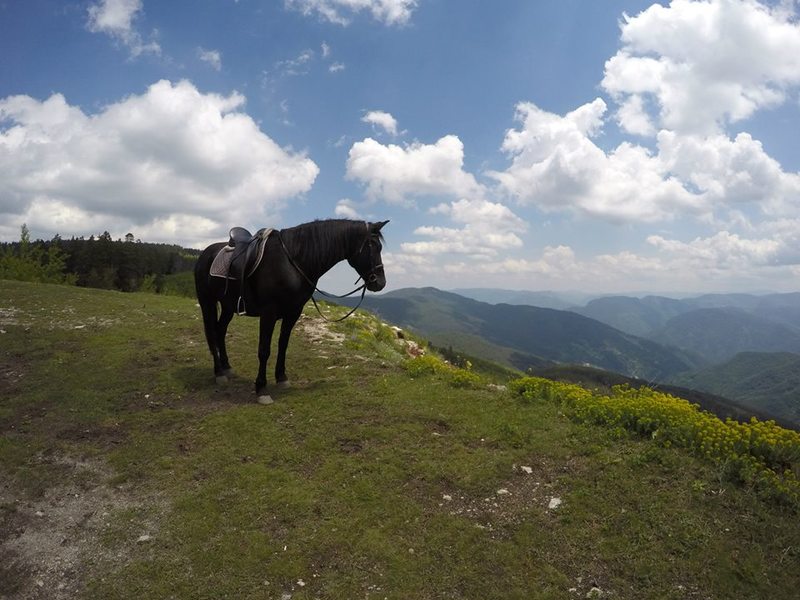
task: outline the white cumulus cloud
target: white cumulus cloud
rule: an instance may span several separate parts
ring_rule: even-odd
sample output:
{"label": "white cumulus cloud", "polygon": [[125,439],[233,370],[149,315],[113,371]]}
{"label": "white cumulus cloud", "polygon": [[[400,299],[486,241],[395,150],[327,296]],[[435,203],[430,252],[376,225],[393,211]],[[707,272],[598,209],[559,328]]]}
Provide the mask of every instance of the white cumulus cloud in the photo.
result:
{"label": "white cumulus cloud", "polygon": [[704,193],[710,202],[727,206],[751,204],[757,207],[762,213],[770,215],[800,215],[800,174],[784,172],[779,163],[765,152],[761,144],[746,133],[740,133],[733,140],[721,134],[704,137],[678,134],[668,131],[661,131],[658,136],[659,157],[668,170]]}
{"label": "white cumulus cloud", "polygon": [[448,204],[441,204],[431,209],[430,213],[446,215],[461,227],[421,226],[414,231],[415,235],[429,238],[423,241],[401,243],[401,250],[406,253],[420,255],[453,254],[468,255],[474,259],[478,260],[496,256],[499,251],[523,247],[523,242],[517,234],[526,232],[527,224],[504,205],[483,199],[462,199]]}
{"label": "white cumulus cloud", "polygon": [[382,129],[387,133],[396,137],[398,132],[396,119],[388,112],[377,110],[369,111],[360,121],[371,124],[374,127]]}
{"label": "white cumulus cloud", "polygon": [[345,198],[338,201],[334,210],[334,214],[338,217],[350,219],[362,219],[357,204],[348,198]]}
{"label": "white cumulus cloud", "polygon": [[[752,0],[673,0],[667,7],[656,3],[633,18],[626,15],[621,25],[622,48],[606,64],[602,87],[623,104],[617,116],[622,127],[631,133],[652,134],[661,127],[682,133],[705,134],[714,133],[727,123],[745,119],[758,110],[783,103],[788,98],[788,90],[800,83],[800,27],[793,14],[782,4],[771,6]],[[641,99],[651,99],[657,109],[648,117],[642,111]]]}
{"label": "white cumulus cloud", "polygon": [[144,54],[161,54],[160,45],[155,41],[145,42],[134,25],[135,20],[142,10],[142,0],[100,0],[88,6],[88,13],[87,28],[94,33],[105,33],[126,46],[134,57]]}
{"label": "white cumulus cloud", "polygon": [[521,129],[508,130],[501,149],[511,158],[511,165],[504,171],[487,173],[499,182],[502,189],[522,204],[533,204],[546,211],[570,211],[615,221],[655,221],[671,218],[681,212],[703,213],[707,210],[705,197],[689,191],[671,174],[658,156],[654,156],[644,147],[623,143],[607,154],[592,140],[601,130],[606,104],[599,98],[561,117],[543,110],[531,103],[520,103],[517,107],[517,120],[521,122]]}
{"label": "white cumulus cloud", "polygon": [[463,170],[464,151],[463,144],[456,135],[446,135],[433,144],[412,143],[406,146],[392,144],[384,145],[370,137],[355,143],[350,149],[346,165],[348,179],[355,180],[365,185],[367,196],[374,200],[379,199],[395,203],[409,203],[415,197],[437,195],[452,197],[473,197],[483,195],[484,189],[471,174]]}
{"label": "white cumulus cloud", "polygon": [[57,93],[42,101],[26,96],[12,96],[0,100],[0,221],[17,231],[22,221],[43,234],[87,235],[102,227],[112,232],[147,232],[154,239],[193,243],[223,233],[232,224],[261,224],[265,218],[274,217],[290,197],[309,191],[319,170],[315,163],[304,155],[281,148],[242,109],[246,99],[236,92],[227,96],[201,93],[191,82],[158,81],[140,95],[132,95],[93,114],[87,114]]}
{"label": "white cumulus cloud", "polygon": [[220,71],[222,66],[221,53],[217,50],[207,50],[202,48],[198,48],[197,52],[200,60],[207,63],[216,71]]}
{"label": "white cumulus cloud", "polygon": [[288,8],[300,11],[305,15],[317,14],[320,18],[341,25],[348,25],[350,21],[350,15],[364,11],[370,13],[374,19],[387,25],[403,25],[409,21],[412,13],[418,4],[418,0],[285,0],[285,4]]}

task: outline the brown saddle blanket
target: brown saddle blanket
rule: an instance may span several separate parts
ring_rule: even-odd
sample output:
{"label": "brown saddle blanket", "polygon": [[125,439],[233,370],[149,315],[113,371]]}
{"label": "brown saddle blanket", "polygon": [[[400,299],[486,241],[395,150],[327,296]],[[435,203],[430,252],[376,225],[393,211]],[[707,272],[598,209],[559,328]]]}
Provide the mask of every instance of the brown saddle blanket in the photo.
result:
{"label": "brown saddle blanket", "polygon": [[[249,277],[255,270],[262,260],[266,243],[273,229],[265,228],[258,232],[250,243],[255,245],[253,249],[248,248],[246,252],[232,245],[225,245],[216,255],[210,268],[209,275],[229,279],[237,279]],[[234,258],[242,262],[232,269]]]}

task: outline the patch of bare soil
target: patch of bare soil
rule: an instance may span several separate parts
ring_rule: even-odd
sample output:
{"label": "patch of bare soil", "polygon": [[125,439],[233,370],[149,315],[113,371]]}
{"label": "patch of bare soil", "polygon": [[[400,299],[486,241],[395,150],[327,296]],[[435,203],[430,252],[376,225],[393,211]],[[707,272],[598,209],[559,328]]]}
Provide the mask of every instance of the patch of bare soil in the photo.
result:
{"label": "patch of bare soil", "polygon": [[463,516],[475,522],[476,527],[487,531],[493,536],[501,537],[506,526],[519,524],[532,509],[541,513],[555,514],[562,504],[559,491],[558,476],[571,467],[567,466],[558,467],[542,460],[531,465],[514,466],[514,474],[492,493],[479,497],[464,494],[444,492],[438,503],[439,507],[453,515]]}
{"label": "patch of bare soil", "polygon": [[342,344],[346,336],[341,333],[331,331],[326,322],[321,317],[314,317],[303,314],[298,321],[297,326],[303,334],[310,340],[312,344],[319,344],[325,342],[333,342],[337,344]]}
{"label": "patch of bare soil", "polygon": [[64,600],[77,597],[93,574],[100,568],[123,564],[129,559],[126,552],[113,554],[101,544],[101,536],[111,525],[114,513],[121,510],[146,508],[149,513],[155,508],[160,515],[163,510],[163,501],[156,498],[137,498],[129,487],[109,485],[113,473],[99,461],[52,455],[40,460],[58,463],[64,475],[56,486],[48,488],[39,498],[29,498],[5,477],[0,475],[0,600]]}

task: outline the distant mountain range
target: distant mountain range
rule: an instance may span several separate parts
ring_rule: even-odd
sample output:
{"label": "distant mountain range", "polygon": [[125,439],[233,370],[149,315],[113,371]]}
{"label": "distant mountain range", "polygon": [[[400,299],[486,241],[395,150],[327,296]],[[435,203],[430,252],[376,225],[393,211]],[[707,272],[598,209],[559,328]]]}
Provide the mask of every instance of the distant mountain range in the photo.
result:
{"label": "distant mountain range", "polygon": [[647,337],[660,343],[677,347],[700,356],[709,363],[721,363],[730,359],[740,352],[789,352],[800,353],[800,330],[771,319],[749,313],[737,308],[701,308],[686,312],[672,318],[662,327],[650,333]]}
{"label": "distant mountain range", "polygon": [[528,305],[561,310],[565,310],[578,305],[582,305],[591,300],[594,296],[577,292],[561,292],[539,291],[509,290],[490,288],[462,288],[449,291],[453,293],[482,302],[493,304],[498,304],[502,303],[516,305]]}
{"label": "distant mountain range", "polygon": [[759,296],[746,294],[711,294],[679,300],[660,296],[646,296],[642,298],[623,296],[608,296],[591,300],[583,307],[571,307],[570,310],[610,325],[633,335],[650,336],[655,332],[666,327],[670,320],[683,314],[702,309],[716,309],[737,310],[755,317],[780,324],[787,328],[800,332],[800,292]]}
{"label": "distant mountain range", "polygon": [[741,410],[772,416],[800,425],[800,293],[763,295],[735,294],[715,294],[679,299],[657,296],[634,297],[612,296],[591,299],[583,306],[570,305],[570,299],[553,292],[520,292],[486,289],[471,289],[462,291],[496,303],[489,303],[433,288],[408,288],[365,298],[365,308],[402,327],[415,331],[436,345],[525,371],[542,372],[570,365],[600,369],[652,383],[672,384],[713,394],[739,402]]}
{"label": "distant mountain range", "polygon": [[522,305],[489,304],[433,288],[408,288],[377,296],[367,296],[363,306],[397,325],[419,332],[438,346],[453,346],[461,350],[523,370],[553,363],[571,363],[588,365],[648,380],[660,380],[700,366],[683,351],[664,347],[655,342],[625,333],[598,321],[569,311]]}

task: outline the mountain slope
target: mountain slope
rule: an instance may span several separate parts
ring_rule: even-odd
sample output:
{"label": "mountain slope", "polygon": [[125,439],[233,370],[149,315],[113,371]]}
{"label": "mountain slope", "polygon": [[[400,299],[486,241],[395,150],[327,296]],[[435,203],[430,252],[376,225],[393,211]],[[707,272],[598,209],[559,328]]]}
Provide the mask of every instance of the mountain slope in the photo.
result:
{"label": "mountain slope", "polygon": [[800,422],[800,355],[792,353],[765,353],[746,352],[738,354],[727,362],[703,369],[693,374],[676,377],[672,380],[677,384],[731,398],[758,411],[763,411],[791,421],[797,426]]}
{"label": "mountain slope", "polygon": [[568,309],[579,301],[584,299],[585,295],[541,291],[509,290],[490,288],[465,288],[451,290],[452,293],[479,301],[491,304],[505,304],[526,305],[563,310]]}
{"label": "mountain slope", "polygon": [[699,355],[711,363],[724,362],[740,352],[789,352],[800,353],[800,333],[782,324],[732,308],[705,308],[684,313],[669,320],[664,326],[650,335],[650,339],[663,344],[674,346]]}
{"label": "mountain slope", "polygon": [[574,307],[569,310],[604,323],[630,334],[645,337],[654,330],[664,326],[670,319],[691,309],[684,301],[658,296],[647,296],[643,298],[638,298],[623,296],[611,296],[592,300],[583,307]]}
{"label": "mountain slope", "polygon": [[[692,368],[693,364],[684,354],[663,347],[651,341],[626,334],[600,322],[571,312],[530,306],[500,304],[491,305],[432,288],[406,288],[380,296],[368,297],[363,305],[395,324],[416,330],[438,345],[443,345],[439,337],[451,332],[478,336],[497,346],[549,361],[590,364],[600,368],[646,379],[660,379]],[[507,364],[523,369],[527,367],[518,361]]]}

